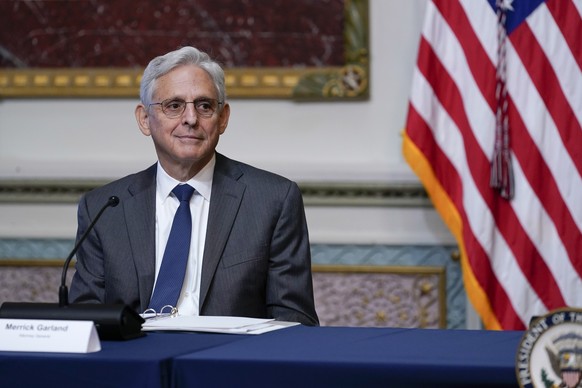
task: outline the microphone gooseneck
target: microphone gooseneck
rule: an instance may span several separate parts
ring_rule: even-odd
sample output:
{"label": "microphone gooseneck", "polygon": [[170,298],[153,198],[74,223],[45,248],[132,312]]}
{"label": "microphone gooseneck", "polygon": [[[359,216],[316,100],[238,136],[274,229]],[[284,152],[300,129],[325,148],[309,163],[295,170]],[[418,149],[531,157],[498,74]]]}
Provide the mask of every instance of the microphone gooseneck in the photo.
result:
{"label": "microphone gooseneck", "polygon": [[62,271],[61,284],[59,288],[59,306],[64,307],[69,305],[68,296],[68,289],[66,283],[67,270],[73,257],[76,253],[81,245],[87,237],[94,227],[94,226],[101,216],[105,210],[109,207],[115,207],[119,204],[120,200],[117,196],[111,196],[108,200],[106,204],[102,207],[84,233],[81,237],[77,242],[67,258],[64,263]]}
{"label": "microphone gooseneck", "polygon": [[77,251],[107,207],[116,207],[119,203],[119,198],[113,195],[96,215],[93,221],[78,241],[64,263],[61,285],[59,289],[59,303],[38,303],[4,302],[0,305],[0,318],[19,319],[37,319],[60,320],[93,321],[98,334],[101,340],[127,340],[140,337],[145,334],[140,329],[145,320],[135,311],[126,304],[76,303],[69,305],[68,300],[68,290],[66,284],[66,274],[70,261]]}

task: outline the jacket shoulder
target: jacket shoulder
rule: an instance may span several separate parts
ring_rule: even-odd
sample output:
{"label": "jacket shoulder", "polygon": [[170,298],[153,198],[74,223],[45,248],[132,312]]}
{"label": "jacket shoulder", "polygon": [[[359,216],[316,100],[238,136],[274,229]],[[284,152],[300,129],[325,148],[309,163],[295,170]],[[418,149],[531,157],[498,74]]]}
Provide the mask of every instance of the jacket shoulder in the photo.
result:
{"label": "jacket shoulder", "polygon": [[294,183],[293,181],[279,174],[256,167],[246,163],[228,158],[222,154],[217,154],[217,164],[215,169],[215,173],[221,173],[242,182],[249,183],[259,182],[262,184],[282,185],[287,186]]}
{"label": "jacket shoulder", "polygon": [[142,171],[128,175],[93,189],[83,195],[83,197],[87,202],[96,203],[104,203],[112,196],[117,196],[122,200],[134,195],[139,192],[147,189],[153,186],[155,187],[156,167],[156,163],[148,168]]}

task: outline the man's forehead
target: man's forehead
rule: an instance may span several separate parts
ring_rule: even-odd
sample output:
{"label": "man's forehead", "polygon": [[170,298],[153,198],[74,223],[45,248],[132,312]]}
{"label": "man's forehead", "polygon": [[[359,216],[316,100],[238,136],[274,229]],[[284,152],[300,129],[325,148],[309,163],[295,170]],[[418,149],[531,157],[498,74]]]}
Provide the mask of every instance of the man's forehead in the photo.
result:
{"label": "man's forehead", "polygon": [[205,70],[197,66],[191,65],[182,65],[170,71],[156,80],[154,95],[161,93],[184,94],[193,93],[197,95],[202,95],[206,97],[216,98],[216,89],[211,77]]}

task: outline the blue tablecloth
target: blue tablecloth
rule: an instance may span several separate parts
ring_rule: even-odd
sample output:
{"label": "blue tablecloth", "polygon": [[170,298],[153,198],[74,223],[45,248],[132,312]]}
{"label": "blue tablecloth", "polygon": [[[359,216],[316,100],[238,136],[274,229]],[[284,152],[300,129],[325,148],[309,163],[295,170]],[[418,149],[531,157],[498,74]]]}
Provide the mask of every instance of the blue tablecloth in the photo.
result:
{"label": "blue tablecloth", "polygon": [[73,387],[78,388],[101,387],[156,387],[169,387],[172,376],[172,359],[177,356],[244,339],[247,336],[240,336],[216,334],[182,333],[149,333],[144,337],[123,342],[102,341],[102,350],[96,353],[82,354],[15,352],[0,352],[0,387],[12,388],[51,387]]}
{"label": "blue tablecloth", "polygon": [[178,387],[210,386],[227,387],[403,387],[466,387],[517,386],[515,371],[515,357],[522,332],[502,332],[484,331],[310,327],[297,326],[177,357],[174,361],[174,385]]}
{"label": "blue tablecloth", "polygon": [[434,387],[517,387],[515,372],[515,356],[523,332],[499,332],[485,331],[311,327],[297,326],[257,336],[192,333],[148,333],[145,337],[123,342],[103,341],[101,352],[84,354],[0,352],[0,387],[211,387]]}

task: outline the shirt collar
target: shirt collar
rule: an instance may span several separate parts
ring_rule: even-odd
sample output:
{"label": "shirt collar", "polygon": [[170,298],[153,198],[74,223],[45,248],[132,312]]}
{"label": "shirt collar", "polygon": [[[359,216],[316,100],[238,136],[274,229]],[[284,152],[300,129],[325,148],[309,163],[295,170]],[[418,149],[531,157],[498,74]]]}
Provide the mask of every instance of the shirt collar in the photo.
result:
{"label": "shirt collar", "polygon": [[159,161],[158,160],[156,183],[157,192],[163,202],[169,197],[171,192],[175,186],[181,183],[186,183],[193,187],[205,200],[210,201],[212,184],[215,165],[217,156],[213,155],[212,159],[193,177],[186,182],[181,182],[173,178],[164,170]]}

